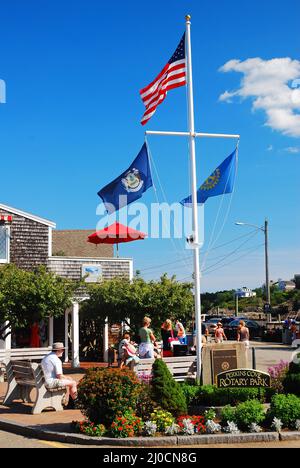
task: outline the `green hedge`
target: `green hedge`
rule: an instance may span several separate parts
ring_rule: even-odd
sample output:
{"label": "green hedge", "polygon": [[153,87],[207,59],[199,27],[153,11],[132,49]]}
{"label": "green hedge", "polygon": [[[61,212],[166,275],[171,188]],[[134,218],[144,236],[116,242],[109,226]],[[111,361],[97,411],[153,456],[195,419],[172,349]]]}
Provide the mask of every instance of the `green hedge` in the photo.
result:
{"label": "green hedge", "polygon": [[220,406],[231,405],[235,406],[239,403],[256,399],[263,402],[268,398],[268,392],[264,389],[249,388],[225,389],[220,389],[212,385],[204,385],[206,386],[196,387],[196,391],[192,386],[193,390],[185,391],[186,396],[189,398],[189,404],[192,406]]}
{"label": "green hedge", "polygon": [[256,400],[250,400],[239,404],[236,408],[229,405],[224,407],[221,413],[221,421],[224,426],[230,421],[236,423],[240,429],[244,430],[248,430],[251,424],[255,423],[259,425],[265,420],[266,416],[264,408],[260,401]]}
{"label": "green hedge", "polygon": [[286,427],[293,428],[296,420],[300,419],[300,398],[294,395],[290,394],[287,395],[279,394],[278,395],[274,395],[271,402],[271,406],[268,415],[270,420],[275,417],[281,420],[285,428]]}

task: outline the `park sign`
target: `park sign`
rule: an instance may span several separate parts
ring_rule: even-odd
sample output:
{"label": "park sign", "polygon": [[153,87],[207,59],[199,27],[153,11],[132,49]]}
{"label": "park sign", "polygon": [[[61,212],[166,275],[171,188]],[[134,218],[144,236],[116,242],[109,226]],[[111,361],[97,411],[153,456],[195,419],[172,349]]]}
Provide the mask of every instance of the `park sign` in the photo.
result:
{"label": "park sign", "polygon": [[217,375],[217,387],[220,388],[267,388],[271,386],[271,376],[267,373],[251,369],[235,369],[224,372]]}

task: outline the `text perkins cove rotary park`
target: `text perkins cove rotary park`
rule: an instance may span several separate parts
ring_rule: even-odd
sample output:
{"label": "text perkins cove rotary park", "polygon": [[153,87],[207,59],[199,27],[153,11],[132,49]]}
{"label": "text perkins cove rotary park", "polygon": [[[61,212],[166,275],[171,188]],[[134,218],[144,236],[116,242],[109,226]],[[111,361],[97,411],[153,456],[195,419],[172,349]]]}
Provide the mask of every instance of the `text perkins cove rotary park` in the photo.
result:
{"label": "text perkins cove rotary park", "polygon": [[270,375],[259,371],[244,369],[239,370],[235,370],[222,373],[217,376],[217,383],[219,388],[224,388],[247,387],[270,387]]}
{"label": "text perkins cove rotary park", "polygon": [[106,453],[103,457],[103,463],[122,463],[128,465],[133,466],[137,463],[142,462],[151,464],[155,465],[159,463],[197,463],[197,454],[194,452],[171,452],[165,451],[157,452],[153,451],[149,452],[139,450],[138,454],[134,453],[126,454],[111,452]]}

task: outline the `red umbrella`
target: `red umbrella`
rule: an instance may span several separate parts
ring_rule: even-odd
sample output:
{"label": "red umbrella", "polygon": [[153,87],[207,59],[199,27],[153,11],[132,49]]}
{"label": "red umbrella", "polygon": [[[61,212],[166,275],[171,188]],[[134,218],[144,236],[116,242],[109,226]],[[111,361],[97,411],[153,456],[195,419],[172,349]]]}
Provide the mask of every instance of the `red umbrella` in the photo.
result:
{"label": "red umbrella", "polygon": [[98,244],[104,243],[105,244],[116,244],[134,241],[137,240],[143,240],[148,235],[141,232],[128,227],[121,224],[122,223],[115,222],[114,224],[94,233],[89,236],[87,241],[91,243]]}

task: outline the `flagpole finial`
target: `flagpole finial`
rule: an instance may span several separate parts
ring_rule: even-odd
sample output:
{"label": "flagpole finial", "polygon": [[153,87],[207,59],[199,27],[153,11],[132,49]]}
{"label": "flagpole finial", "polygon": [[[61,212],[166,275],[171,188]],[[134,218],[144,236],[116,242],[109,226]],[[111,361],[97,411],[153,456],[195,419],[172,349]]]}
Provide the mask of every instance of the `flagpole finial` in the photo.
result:
{"label": "flagpole finial", "polygon": [[186,15],[185,19],[186,19],[187,22],[190,22],[191,18],[191,15]]}

